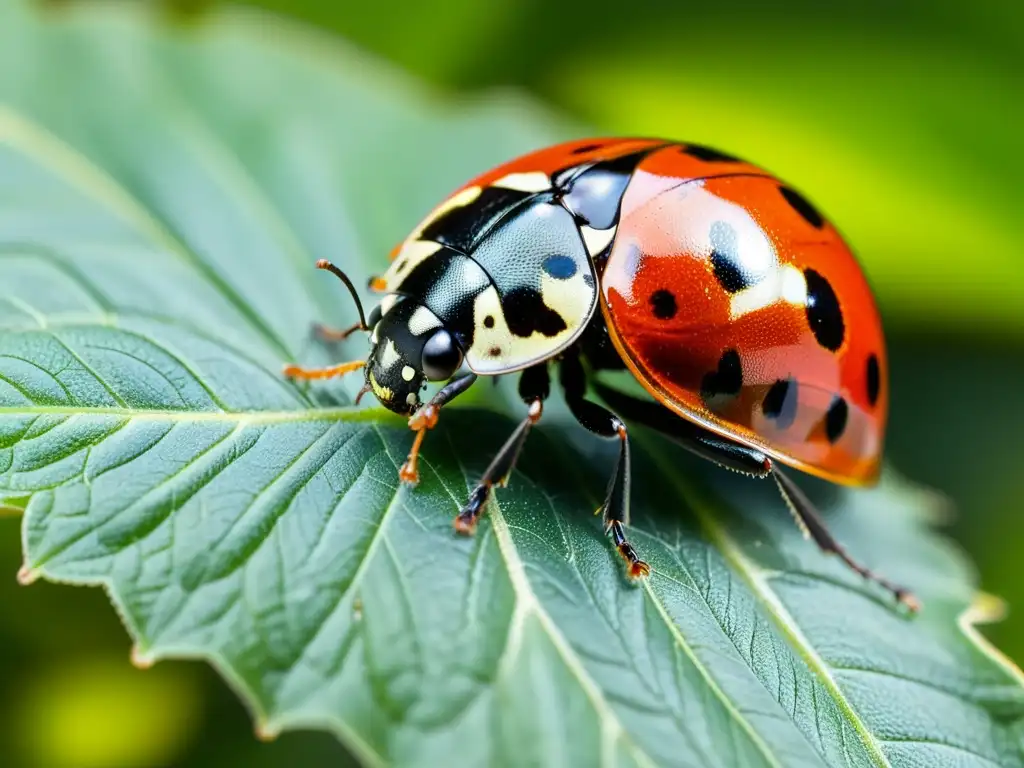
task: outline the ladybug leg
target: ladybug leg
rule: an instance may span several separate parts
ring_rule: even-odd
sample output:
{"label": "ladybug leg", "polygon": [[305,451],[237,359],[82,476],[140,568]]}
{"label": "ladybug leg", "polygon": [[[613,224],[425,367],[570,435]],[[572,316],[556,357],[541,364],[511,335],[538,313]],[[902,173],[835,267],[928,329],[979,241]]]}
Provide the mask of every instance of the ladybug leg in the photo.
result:
{"label": "ladybug leg", "polygon": [[426,432],[437,425],[440,408],[464,392],[475,382],[477,374],[469,373],[449,382],[443,387],[409,419],[408,425],[416,434],[409,454],[399,471],[399,478],[403,482],[415,485],[419,481],[418,464],[418,457]]}
{"label": "ladybug leg", "polygon": [[602,406],[585,399],[586,381],[583,369],[578,357],[567,357],[561,364],[561,379],[567,405],[578,422],[589,431],[603,437],[617,437],[621,443],[617,464],[609,483],[606,498],[600,510],[605,526],[622,558],[626,561],[630,577],[639,578],[649,576],[650,566],[640,558],[632,544],[626,538],[623,526],[628,525],[631,476],[630,451],[627,427],[616,415]]}
{"label": "ladybug leg", "polygon": [[467,502],[453,521],[453,525],[458,532],[469,535],[474,532],[477,522],[491,490],[496,485],[505,487],[531,428],[540,420],[543,412],[543,401],[548,397],[550,390],[550,378],[546,364],[540,364],[525,370],[519,379],[519,395],[529,406],[527,415],[498,452],[471,493]]}
{"label": "ladybug leg", "polygon": [[359,360],[324,368],[308,369],[292,364],[283,367],[283,375],[289,378],[305,380],[316,380],[334,378],[365,367],[365,361]]}
{"label": "ladybug leg", "polygon": [[913,612],[920,610],[920,602],[909,590],[893,583],[872,571],[852,558],[827,529],[819,513],[799,487],[776,466],[772,473],[782,495],[803,530],[824,552],[835,555],[854,571],[866,579],[875,582],[893,594],[896,600]]}
{"label": "ladybug leg", "polygon": [[337,329],[326,326],[319,323],[314,323],[312,327],[312,333],[318,339],[325,342],[335,342],[344,340],[354,333],[358,331],[364,330],[360,323],[356,323],[349,327],[344,329]]}
{"label": "ladybug leg", "polygon": [[594,387],[603,399],[614,407],[627,418],[643,424],[669,437],[688,450],[723,467],[756,477],[773,476],[783,498],[801,528],[824,552],[836,555],[851,569],[865,578],[878,584],[893,594],[897,601],[916,613],[921,604],[910,591],[885,579],[854,560],[828,530],[818,511],[800,489],[774,462],[761,452],[718,437],[671,413],[656,403],[636,399],[599,383]]}

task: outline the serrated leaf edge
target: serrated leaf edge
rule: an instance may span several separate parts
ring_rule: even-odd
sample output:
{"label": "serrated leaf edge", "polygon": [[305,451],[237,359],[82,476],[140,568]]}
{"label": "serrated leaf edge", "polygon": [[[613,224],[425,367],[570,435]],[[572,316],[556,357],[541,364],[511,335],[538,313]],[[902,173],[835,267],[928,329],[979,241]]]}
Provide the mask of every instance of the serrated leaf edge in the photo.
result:
{"label": "serrated leaf edge", "polygon": [[977,628],[981,625],[999,622],[1005,618],[1007,611],[1006,602],[997,596],[978,590],[968,607],[958,616],[957,622],[961,632],[980,652],[999,666],[1024,690],[1024,670],[983,635]]}

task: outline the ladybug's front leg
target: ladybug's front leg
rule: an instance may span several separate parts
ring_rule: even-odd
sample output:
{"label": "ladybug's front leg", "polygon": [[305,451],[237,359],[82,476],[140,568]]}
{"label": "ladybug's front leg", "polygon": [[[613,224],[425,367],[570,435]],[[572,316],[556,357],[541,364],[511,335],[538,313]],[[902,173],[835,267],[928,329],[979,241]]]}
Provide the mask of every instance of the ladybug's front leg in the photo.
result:
{"label": "ladybug's front leg", "polygon": [[627,427],[614,413],[595,403],[585,399],[586,381],[582,365],[577,357],[566,356],[561,365],[561,379],[567,404],[577,421],[586,429],[603,437],[617,437],[620,441],[620,450],[615,470],[609,484],[606,499],[600,510],[607,532],[611,535],[618,552],[627,563],[629,575],[635,579],[649,576],[650,566],[640,558],[632,544],[626,539],[624,526],[628,525],[631,475],[630,454]]}
{"label": "ladybug's front leg", "polygon": [[465,391],[475,382],[477,375],[473,373],[468,373],[449,382],[442,388],[423,406],[409,419],[409,426],[416,434],[411,450],[405,462],[399,470],[400,481],[415,485],[419,481],[418,464],[418,456],[426,432],[437,424],[440,408]]}
{"label": "ladybug's front leg", "polygon": [[543,411],[543,401],[549,396],[550,380],[546,362],[524,370],[519,382],[519,395],[530,406],[527,415],[495,456],[477,485],[471,493],[469,499],[453,522],[454,527],[461,533],[472,534],[492,487],[496,485],[505,486],[518,458],[530,430],[541,418]]}
{"label": "ladybug's front leg", "polygon": [[311,369],[292,364],[285,365],[282,372],[285,377],[302,380],[319,380],[335,378],[360,369],[366,365],[366,361],[358,360],[327,367]]}

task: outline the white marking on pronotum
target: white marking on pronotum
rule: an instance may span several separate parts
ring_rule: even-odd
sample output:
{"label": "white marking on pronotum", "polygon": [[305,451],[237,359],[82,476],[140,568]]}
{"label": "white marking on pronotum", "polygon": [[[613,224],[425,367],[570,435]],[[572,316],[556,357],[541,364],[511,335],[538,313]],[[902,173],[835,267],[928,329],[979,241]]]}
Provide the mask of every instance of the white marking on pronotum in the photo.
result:
{"label": "white marking on pronotum", "polygon": [[406,400],[407,404],[411,405],[415,405],[417,402],[417,395],[414,391],[407,394]]}
{"label": "white marking on pronotum", "polygon": [[399,300],[399,296],[396,294],[390,294],[383,297],[380,302],[381,315],[383,319]]}
{"label": "white marking on pronotum", "polygon": [[415,337],[424,334],[429,331],[441,326],[441,321],[426,307],[421,305],[415,309],[409,320],[408,325],[410,331]]}
{"label": "white marking on pronotum", "polygon": [[380,364],[383,369],[387,369],[399,363],[401,359],[393,340],[389,339],[386,344],[384,349],[380,357]]}
{"label": "white marking on pronotum", "polygon": [[526,192],[540,192],[551,188],[551,182],[547,174],[539,171],[532,172],[521,172],[511,173],[493,182],[492,186]]}
{"label": "white marking on pronotum", "polygon": [[607,229],[600,230],[584,225],[579,228],[588,253],[593,257],[597,255],[603,251],[613,239],[616,233],[617,227],[613,226]]}
{"label": "white marking on pronotum", "polygon": [[407,365],[403,367],[401,374],[403,379],[408,382],[412,380],[415,376],[415,370],[410,366]]}
{"label": "white marking on pronotum", "polygon": [[409,239],[404,243],[387,271],[382,277],[384,282],[385,290],[393,290],[397,289],[414,268],[433,255],[442,248],[440,243],[415,239]]}

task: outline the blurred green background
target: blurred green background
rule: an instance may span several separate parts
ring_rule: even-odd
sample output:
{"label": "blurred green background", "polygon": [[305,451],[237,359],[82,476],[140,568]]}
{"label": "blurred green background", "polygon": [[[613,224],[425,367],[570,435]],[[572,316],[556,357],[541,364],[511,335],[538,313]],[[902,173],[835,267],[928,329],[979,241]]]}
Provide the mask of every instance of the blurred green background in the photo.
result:
{"label": "blurred green background", "polygon": [[[848,235],[878,292],[890,343],[893,399],[887,457],[903,474],[948,494],[956,511],[948,529],[973,556],[983,589],[1006,598],[1013,609],[1006,620],[984,631],[1015,660],[1024,660],[1024,471],[1024,196],[1024,6],[1017,0],[740,1],[450,0],[446,2],[352,3],[306,0],[256,0],[252,4],[328,29],[444,91],[463,96],[498,86],[527,90],[556,111],[602,132],[656,135],[708,143],[765,165],[807,192]],[[163,663],[143,672],[128,664],[129,642],[102,592],[41,584],[21,589],[12,578],[20,562],[17,514],[0,514],[0,601],[1,736],[7,766],[305,766],[346,764],[349,760],[330,736],[289,733],[270,745],[255,741],[247,714],[214,672],[199,663]],[[168,5],[168,15],[184,25],[201,24],[206,1]]]}

